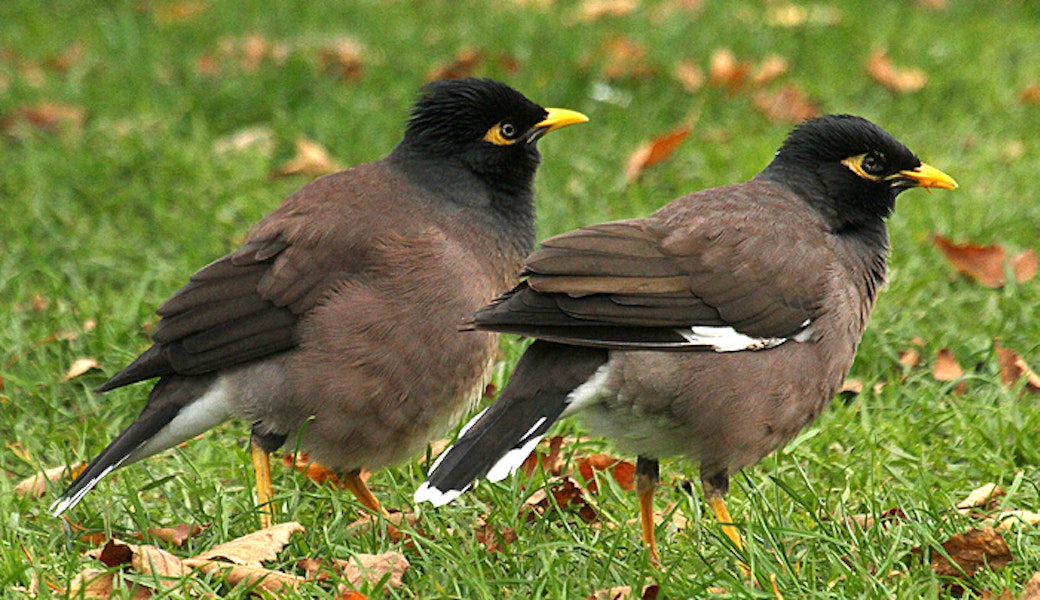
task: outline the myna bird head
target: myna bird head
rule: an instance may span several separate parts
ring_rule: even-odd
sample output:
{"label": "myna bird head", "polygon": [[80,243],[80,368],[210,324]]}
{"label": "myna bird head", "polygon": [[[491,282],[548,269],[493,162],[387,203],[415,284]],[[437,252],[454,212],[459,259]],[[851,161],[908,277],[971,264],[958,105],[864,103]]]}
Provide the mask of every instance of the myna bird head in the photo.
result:
{"label": "myna bird head", "polygon": [[801,123],[789,134],[770,165],[762,173],[762,177],[782,184],[798,192],[817,208],[838,229],[881,221],[892,213],[898,193],[913,187],[954,189],[958,186],[950,176],[920,160],[912,151],[878,126],[863,118],[849,115],[829,115]]}
{"label": "myna bird head", "polygon": [[464,78],[434,81],[427,85],[414,105],[402,145],[431,158],[449,158],[461,161],[475,173],[505,187],[528,186],[541,158],[535,142],[546,133],[569,125],[588,121],[586,115],[565,109],[543,108],[507,85],[488,79]]}

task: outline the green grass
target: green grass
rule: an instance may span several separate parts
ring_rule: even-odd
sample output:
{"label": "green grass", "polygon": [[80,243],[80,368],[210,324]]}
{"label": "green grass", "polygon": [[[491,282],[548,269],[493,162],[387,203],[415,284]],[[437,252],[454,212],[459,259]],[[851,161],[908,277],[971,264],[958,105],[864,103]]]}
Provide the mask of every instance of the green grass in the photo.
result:
{"label": "green grass", "polygon": [[[154,307],[205,263],[233,248],[246,229],[306,179],[269,179],[266,174],[291,156],[296,137],[316,139],[343,165],[377,159],[398,141],[410,101],[430,70],[467,48],[483,51],[479,74],[504,79],[540,103],[586,111],[592,122],[543,140],[538,185],[541,238],[585,223],[644,214],[685,192],[747,179],[765,165],[788,129],[755,113],[749,93],[707,87],[690,95],[670,76],[674,62],[686,58],[706,69],[712,52],[724,46],[753,63],[774,52],[791,61],[784,80],[808,92],[826,112],[853,112],[876,121],[962,184],[958,192],[906,193],[892,222],[892,283],[879,299],[852,375],[883,390],[838,399],[796,442],[734,478],[729,504],[747,539],[747,557],[758,587],[740,577],[735,556],[699,498],[683,490],[684,479],[696,480],[696,464],[667,459],[657,506],[674,503],[690,521],[684,532],[660,531],[663,568],[653,569],[640,549],[634,495],[609,484],[595,498],[602,526],[590,527],[566,510],[528,524],[517,516],[524,497],[541,479],[485,485],[448,508],[423,510],[404,588],[386,591],[394,598],[586,598],[594,589],[658,582],[663,598],[702,597],[716,585],[738,598],[771,598],[770,575],[787,598],[935,598],[955,595],[911,550],[933,552],[949,536],[980,524],[949,509],[970,490],[991,480],[1008,490],[1006,507],[1040,510],[1039,398],[1002,388],[993,350],[994,337],[1040,367],[1040,281],[989,290],[957,277],[931,243],[931,234],[1040,250],[1040,202],[1035,179],[1040,156],[1040,106],[1020,103],[1019,90],[1040,81],[1040,6],[1027,2],[954,2],[938,13],[911,1],[834,3],[842,18],[834,25],[770,26],[768,14],[786,5],[774,2],[705,2],[695,14],[675,8],[678,2],[647,2],[628,15],[583,22],[577,2],[171,2],[6,2],[0,3],[0,123],[22,106],[48,102],[79,106],[87,116],[81,131],[0,137],[0,465],[0,589],[28,585],[33,574],[61,589],[92,560],[81,555],[89,546],[44,512],[58,488],[42,499],[15,497],[14,484],[37,469],[92,457],[135,416],[147,393],[143,385],[96,397],[89,391],[145,348]],[[212,525],[180,552],[183,556],[255,530],[245,426],[233,422],[186,446],[115,473],[71,513],[87,529],[119,535],[186,522]],[[275,469],[282,520],[297,519],[308,529],[284,550],[278,568],[291,569],[295,560],[402,549],[380,533],[351,535],[358,504],[347,494],[316,486],[285,469]],[[967,598],[1008,587],[1016,593],[1040,564],[1040,531],[1026,526],[1006,534],[1016,560],[999,572],[983,571],[968,584]],[[625,160],[640,142],[697,115],[695,132],[673,157],[630,186],[621,183]],[[251,32],[288,49],[283,61],[265,60],[254,73],[230,61],[218,78],[197,74],[196,60]],[[650,75],[609,82],[622,104],[592,99],[604,60],[599,49],[617,35],[643,45]],[[862,67],[873,47],[886,48],[894,63],[924,69],[930,84],[917,94],[893,94],[869,80]],[[363,43],[363,77],[348,83],[321,69],[314,52],[345,35]],[[388,506],[408,508],[426,464],[417,460],[373,476],[373,490]],[[274,152],[213,153],[215,140],[255,125],[271,130]],[[964,394],[930,377],[931,357],[948,345],[968,372]],[[470,531],[482,514],[492,526],[516,528],[520,540],[490,554]],[[861,530],[835,515],[882,512],[899,507],[907,519]],[[897,357],[917,336],[924,340],[922,366],[904,371]],[[81,356],[97,358],[103,369],[63,383],[68,365]],[[64,74],[46,66],[75,43],[83,56]],[[194,19],[168,22],[160,18],[181,5],[203,9]],[[215,593],[246,596],[211,577],[196,584]],[[499,384],[519,352],[512,339],[506,342]],[[328,587],[309,582],[301,597],[333,597]],[[610,451],[609,443],[595,439],[569,451]],[[565,423],[560,430],[580,434],[577,423]]]}

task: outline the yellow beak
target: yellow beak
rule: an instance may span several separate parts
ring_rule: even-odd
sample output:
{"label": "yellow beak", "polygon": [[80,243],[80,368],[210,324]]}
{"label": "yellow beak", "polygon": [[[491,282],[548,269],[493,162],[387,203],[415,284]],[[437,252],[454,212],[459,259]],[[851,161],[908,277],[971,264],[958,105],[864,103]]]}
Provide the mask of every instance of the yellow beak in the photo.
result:
{"label": "yellow beak", "polygon": [[888,180],[895,180],[894,185],[913,187],[935,188],[951,190],[957,189],[958,185],[954,179],[940,170],[922,162],[920,166],[912,170],[904,170],[889,177]]}
{"label": "yellow beak", "polygon": [[534,141],[549,132],[571,125],[587,122],[590,119],[585,115],[579,112],[567,109],[557,108],[546,108],[547,116],[540,122],[536,124],[528,135],[528,141]]}

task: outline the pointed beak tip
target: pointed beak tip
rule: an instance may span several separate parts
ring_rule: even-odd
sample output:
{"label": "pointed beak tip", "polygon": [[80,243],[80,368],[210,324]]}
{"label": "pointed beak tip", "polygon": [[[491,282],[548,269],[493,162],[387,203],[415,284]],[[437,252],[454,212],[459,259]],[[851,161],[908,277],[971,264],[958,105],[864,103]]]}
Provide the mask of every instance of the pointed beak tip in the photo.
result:
{"label": "pointed beak tip", "polygon": [[546,108],[547,115],[542,121],[535,125],[535,128],[544,129],[546,133],[568,126],[588,122],[590,117],[582,113],[568,109],[556,108]]}
{"label": "pointed beak tip", "polygon": [[959,187],[957,182],[951,177],[942,171],[925,163],[922,162],[920,166],[912,170],[905,171],[899,174],[908,180],[913,182],[912,186],[915,187],[955,190]]}

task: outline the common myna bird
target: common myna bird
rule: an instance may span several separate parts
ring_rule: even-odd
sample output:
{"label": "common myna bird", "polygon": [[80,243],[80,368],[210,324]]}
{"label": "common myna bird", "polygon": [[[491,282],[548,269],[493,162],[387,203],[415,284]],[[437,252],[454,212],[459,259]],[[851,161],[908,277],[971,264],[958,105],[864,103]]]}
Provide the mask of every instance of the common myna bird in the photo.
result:
{"label": "common myna bird", "polygon": [[438,457],[414,499],[442,506],[460,495],[479,477],[497,480],[516,470],[556,419],[580,412],[591,432],[613,438],[621,451],[637,455],[636,482],[644,541],[656,561],[652,507],[660,458],[681,454],[699,460],[705,498],[737,548],[742,546],[724,502],[730,475],[781,446],[818,416],[846,378],[878,290],[885,280],[889,242],[885,223],[900,192],[913,187],[955,189],[952,178],[919,160],[909,149],[870,121],[842,114],[804,122],[790,133],[769,165],[749,182],[687,194],[646,217],[593,225],[550,238],[526,260],[522,283],[473,316],[470,328],[534,337],[497,401],[467,425],[455,444]]}
{"label": "common myna bird", "polygon": [[102,392],[159,377],[137,419],[94,459],[50,508],[55,516],[72,507],[110,471],[179,444],[233,417],[250,422],[260,504],[271,502],[268,455],[300,430],[299,446],[337,474],[366,507],[378,511],[379,503],[359,478],[359,471],[399,463],[422,451],[431,438],[442,434],[482,392],[497,348],[496,334],[464,335],[457,330],[459,321],[513,286],[536,235],[532,182],[541,158],[535,143],[547,132],[588,120],[583,114],[563,109],[545,109],[504,84],[484,79],[437,80],[425,87],[415,103],[402,140],[385,158],[321,178],[301,188],[255,225],[242,247],[200,269],[159,307],[152,347],[96,390]]}

